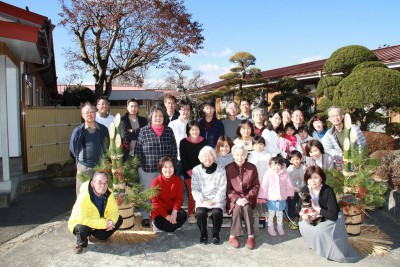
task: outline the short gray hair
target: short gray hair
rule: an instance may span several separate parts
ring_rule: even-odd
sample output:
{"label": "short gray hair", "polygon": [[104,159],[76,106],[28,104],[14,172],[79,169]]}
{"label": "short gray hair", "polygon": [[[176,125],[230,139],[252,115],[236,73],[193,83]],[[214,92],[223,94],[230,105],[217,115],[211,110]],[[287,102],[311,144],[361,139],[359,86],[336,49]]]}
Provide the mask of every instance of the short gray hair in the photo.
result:
{"label": "short gray hair", "polygon": [[81,113],[83,113],[83,110],[87,107],[91,108],[92,110],[96,111],[96,107],[91,103],[90,102],[86,102],[82,105],[81,109]]}
{"label": "short gray hair", "polygon": [[264,116],[265,118],[265,112],[263,108],[255,108],[252,112],[252,119],[257,111],[261,111],[261,112]]}
{"label": "short gray hair", "polygon": [[237,143],[239,144],[235,144],[231,149],[232,153],[233,156],[235,154],[236,150],[243,150],[245,153],[247,159],[248,151],[247,146],[243,143]]}
{"label": "short gray hair", "polygon": [[199,160],[202,164],[203,162],[203,158],[206,153],[211,152],[212,156],[213,154],[214,160],[215,161],[217,157],[216,154],[215,150],[210,146],[204,146],[200,151],[198,157]]}
{"label": "short gray hair", "polygon": [[239,108],[239,106],[235,101],[231,100],[227,102],[226,107],[227,108],[230,104],[234,104],[237,109]]}
{"label": "short gray hair", "polygon": [[328,108],[327,113],[329,117],[329,114],[332,110],[337,109],[339,110],[340,115],[342,115],[343,117],[344,114],[342,109],[338,106],[330,106],[332,107]]}
{"label": "short gray hair", "polygon": [[100,175],[104,175],[107,179],[107,181],[109,181],[108,174],[104,172],[95,172],[92,179],[93,182],[97,182],[99,180],[97,179]]}

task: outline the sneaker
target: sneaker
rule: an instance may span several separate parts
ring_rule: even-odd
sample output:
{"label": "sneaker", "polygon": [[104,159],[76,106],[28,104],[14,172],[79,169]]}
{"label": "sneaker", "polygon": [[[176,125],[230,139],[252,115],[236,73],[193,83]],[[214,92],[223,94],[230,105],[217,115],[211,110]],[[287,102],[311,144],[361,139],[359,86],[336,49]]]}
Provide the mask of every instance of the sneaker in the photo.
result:
{"label": "sneaker", "polygon": [[193,224],[197,223],[197,219],[196,219],[195,215],[189,215],[188,218],[188,222],[189,224]]}
{"label": "sneaker", "polygon": [[148,219],[143,219],[141,222],[142,227],[146,228],[150,228],[150,220]]}
{"label": "sneaker", "polygon": [[91,236],[88,237],[88,241],[90,241],[92,243],[108,243],[108,241],[109,239],[104,240],[98,239],[95,237],[91,235]]}
{"label": "sneaker", "polygon": [[279,225],[277,225],[277,230],[279,235],[281,235],[281,236],[285,234],[283,227],[283,224]]}
{"label": "sneaker", "polygon": [[74,248],[74,252],[75,254],[79,254],[82,253],[83,249],[83,247],[79,245],[75,245]]}
{"label": "sneaker", "polygon": [[229,237],[229,240],[228,241],[231,246],[235,248],[239,248],[240,244],[237,238],[238,237]]}
{"label": "sneaker", "polygon": [[255,245],[255,241],[254,237],[249,237],[247,240],[246,244],[246,248],[250,250],[254,249]]}
{"label": "sneaker", "polygon": [[274,228],[274,226],[268,226],[268,233],[272,236],[276,236],[277,234]]}
{"label": "sneaker", "polygon": [[298,226],[291,222],[289,222],[289,227],[293,230],[297,230],[300,228]]}
{"label": "sneaker", "polygon": [[154,222],[152,222],[153,229],[153,233],[159,233],[163,232],[163,231],[159,229],[155,226]]}

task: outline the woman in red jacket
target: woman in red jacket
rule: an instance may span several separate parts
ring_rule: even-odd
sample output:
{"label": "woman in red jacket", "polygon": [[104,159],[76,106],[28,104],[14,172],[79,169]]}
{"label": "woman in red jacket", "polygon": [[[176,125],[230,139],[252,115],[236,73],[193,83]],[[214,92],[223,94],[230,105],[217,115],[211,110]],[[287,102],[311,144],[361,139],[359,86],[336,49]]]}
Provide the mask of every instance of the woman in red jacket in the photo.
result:
{"label": "woman in red jacket", "polygon": [[158,186],[159,190],[158,195],[152,198],[153,209],[151,212],[151,216],[153,220],[153,229],[156,233],[159,230],[169,232],[173,232],[184,224],[187,219],[187,214],[181,207],[183,200],[183,184],[182,179],[174,174],[175,166],[172,158],[165,156],[159,160],[158,168],[161,174],[154,179],[151,184],[151,189]]}

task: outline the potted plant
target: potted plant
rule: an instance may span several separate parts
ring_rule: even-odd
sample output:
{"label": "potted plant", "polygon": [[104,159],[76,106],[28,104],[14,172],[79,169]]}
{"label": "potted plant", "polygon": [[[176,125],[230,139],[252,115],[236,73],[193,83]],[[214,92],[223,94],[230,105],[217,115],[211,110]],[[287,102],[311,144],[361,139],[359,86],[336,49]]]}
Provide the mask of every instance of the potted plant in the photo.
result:
{"label": "potted plant", "polygon": [[337,195],[338,202],[341,209],[346,218],[346,229],[350,235],[359,235],[361,231],[361,224],[363,223],[366,210],[372,210],[377,207],[382,207],[385,202],[385,195],[387,188],[385,183],[378,182],[373,179],[376,168],[380,165],[379,159],[369,158],[366,151],[362,151],[355,147],[355,143],[357,138],[351,131],[351,122],[350,115],[346,113],[344,123],[344,134],[345,138],[344,142],[343,171],[341,172],[335,169],[326,171],[327,177],[327,184],[333,188]]}
{"label": "potted plant", "polygon": [[[124,221],[119,230],[124,230],[131,229],[134,225],[134,208],[142,210],[151,211],[152,207],[150,200],[152,197],[158,194],[158,189],[154,188],[143,191],[143,185],[141,185],[139,181],[138,168],[140,164],[139,158],[135,156],[131,159],[123,163],[123,155],[122,151],[125,144],[121,142],[120,122],[121,118],[119,112],[115,117],[114,123],[109,126],[110,142],[109,149],[95,168],[96,172],[104,172],[108,174],[109,180],[109,189],[113,191],[114,196],[119,207],[120,215],[123,217]],[[82,181],[91,180],[90,176],[82,175]]]}

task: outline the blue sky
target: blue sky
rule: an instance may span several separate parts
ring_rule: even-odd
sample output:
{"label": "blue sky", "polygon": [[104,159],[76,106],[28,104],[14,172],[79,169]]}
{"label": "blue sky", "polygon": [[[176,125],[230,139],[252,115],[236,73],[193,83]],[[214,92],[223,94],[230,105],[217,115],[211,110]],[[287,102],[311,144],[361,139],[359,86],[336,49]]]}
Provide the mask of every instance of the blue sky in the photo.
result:
{"label": "blue sky", "polygon": [[[212,83],[219,80],[218,76],[229,71],[232,66],[229,62],[229,58],[236,52],[245,51],[253,54],[257,59],[256,66],[262,70],[268,70],[320,59],[327,58],[337,49],[344,46],[356,44],[365,46],[370,49],[375,49],[385,44],[392,45],[400,45],[400,33],[399,29],[400,21],[400,0],[338,0],[332,1],[294,0],[187,0],[185,5],[195,20],[203,24],[204,49],[189,57],[181,58],[185,63],[191,66],[193,70],[199,70],[203,72],[203,77]],[[46,16],[52,20],[53,24],[58,25],[60,8],[57,0],[4,0],[8,3],[23,8],[29,6],[30,11]],[[55,56],[57,68],[57,74],[61,83],[67,74],[63,66],[65,59],[62,54],[62,48],[70,42],[68,35],[62,27],[57,26],[54,31]],[[167,70],[153,70],[149,74],[146,86],[151,87],[167,76]],[[90,73],[84,79],[84,84],[93,84]]]}

